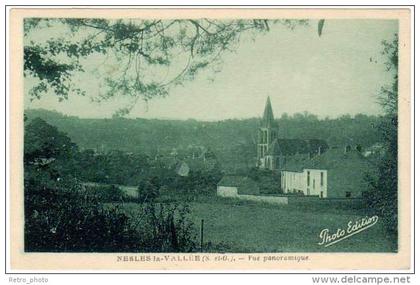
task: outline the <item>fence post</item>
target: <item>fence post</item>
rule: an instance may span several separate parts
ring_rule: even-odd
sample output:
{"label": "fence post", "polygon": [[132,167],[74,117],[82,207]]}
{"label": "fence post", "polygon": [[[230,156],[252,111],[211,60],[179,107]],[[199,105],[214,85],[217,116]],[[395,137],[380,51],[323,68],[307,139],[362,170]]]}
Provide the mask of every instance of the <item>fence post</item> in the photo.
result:
{"label": "fence post", "polygon": [[203,252],[203,248],[204,232],[204,219],[201,219],[200,237],[200,244],[201,252]]}

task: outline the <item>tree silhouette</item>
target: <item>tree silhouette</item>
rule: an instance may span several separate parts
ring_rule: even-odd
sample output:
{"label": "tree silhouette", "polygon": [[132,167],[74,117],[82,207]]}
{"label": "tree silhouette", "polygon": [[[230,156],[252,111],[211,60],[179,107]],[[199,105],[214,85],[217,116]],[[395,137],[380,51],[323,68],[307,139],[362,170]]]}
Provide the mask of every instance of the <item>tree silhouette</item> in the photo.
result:
{"label": "tree silhouette", "polygon": [[[146,100],[160,96],[167,96],[171,87],[182,84],[188,80],[192,80],[199,71],[208,68],[219,68],[224,53],[235,51],[240,41],[241,35],[247,32],[253,39],[258,34],[268,32],[272,25],[280,24],[290,29],[306,24],[307,20],[268,20],[264,19],[234,20],[193,19],[179,20],[143,20],[77,19],[27,18],[24,22],[25,41],[24,46],[24,75],[37,79],[35,84],[29,91],[32,99],[39,98],[51,89],[59,100],[67,99],[70,94],[85,95],[86,91],[79,88],[75,82],[74,76],[79,73],[83,73],[91,61],[100,62],[107,62],[112,70],[106,70],[100,65],[97,69],[107,89],[96,100],[105,100],[118,95],[126,96],[130,102],[126,107],[118,111],[117,115],[127,114],[139,99]],[[48,40],[37,39],[40,33],[50,35]]]}
{"label": "tree silhouette", "polygon": [[371,188],[372,191],[370,199],[370,205],[374,211],[380,215],[384,221],[390,234],[394,235],[396,241],[397,240],[398,228],[398,37],[396,34],[392,42],[383,41],[383,54],[387,57],[386,68],[392,75],[393,81],[391,85],[382,87],[379,94],[379,100],[386,113],[384,119],[379,126],[385,145],[385,154],[380,163],[379,168],[379,176],[375,178],[370,178]]}

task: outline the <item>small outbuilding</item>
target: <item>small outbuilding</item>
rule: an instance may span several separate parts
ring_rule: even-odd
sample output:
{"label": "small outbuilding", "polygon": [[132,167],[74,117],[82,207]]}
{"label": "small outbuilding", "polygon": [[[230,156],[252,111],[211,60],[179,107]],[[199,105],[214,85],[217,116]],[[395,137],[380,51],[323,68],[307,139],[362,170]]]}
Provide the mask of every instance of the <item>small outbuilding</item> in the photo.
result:
{"label": "small outbuilding", "polygon": [[257,195],[260,193],[258,184],[252,179],[246,176],[235,176],[225,176],[221,179],[217,185],[217,195],[224,197],[235,197],[239,195]]}

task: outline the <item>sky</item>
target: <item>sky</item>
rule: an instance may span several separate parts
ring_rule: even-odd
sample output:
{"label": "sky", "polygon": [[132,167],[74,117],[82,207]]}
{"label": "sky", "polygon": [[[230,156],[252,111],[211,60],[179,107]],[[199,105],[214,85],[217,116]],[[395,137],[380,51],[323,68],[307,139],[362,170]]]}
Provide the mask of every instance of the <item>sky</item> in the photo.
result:
{"label": "sky", "polygon": [[[290,30],[280,26],[273,27],[267,34],[258,36],[255,41],[242,40],[236,52],[223,55],[221,71],[215,74],[210,70],[202,73],[192,81],[172,89],[168,97],[154,99],[146,103],[140,100],[127,117],[133,118],[190,119],[209,121],[258,117],[262,115],[267,96],[270,96],[275,117],[279,117],[284,113],[292,114],[306,111],[322,118],[327,117],[333,118],[345,114],[354,115],[360,113],[374,115],[379,114],[383,111],[377,102],[378,89],[391,82],[391,74],[386,71],[381,53],[381,40],[392,40],[394,34],[398,32],[398,22],[390,20],[326,20],[322,37],[318,37],[316,21],[310,21],[309,25]],[[83,86],[87,86],[87,96],[70,96],[68,100],[61,102],[52,94],[47,94],[39,100],[30,101],[27,91],[33,80],[25,77],[25,108],[42,108],[85,118],[100,118],[111,117],[125,102],[118,98],[99,103],[92,102],[89,98],[99,91],[99,79],[87,72],[83,77]]]}

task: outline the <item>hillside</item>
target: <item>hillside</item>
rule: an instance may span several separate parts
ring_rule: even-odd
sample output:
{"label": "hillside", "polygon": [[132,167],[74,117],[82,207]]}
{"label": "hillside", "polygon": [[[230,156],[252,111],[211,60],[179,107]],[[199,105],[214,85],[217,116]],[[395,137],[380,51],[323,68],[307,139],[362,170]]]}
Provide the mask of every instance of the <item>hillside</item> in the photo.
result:
{"label": "hillside", "polygon": [[[255,140],[259,120],[255,118],[240,120],[233,119],[215,122],[202,122],[194,120],[159,120],[114,118],[110,119],[84,119],[70,116],[66,116],[56,112],[39,109],[24,110],[28,120],[39,117],[66,133],[81,149],[95,149],[99,151],[120,150],[128,152],[143,153],[151,156],[168,153],[175,148],[180,152],[194,146],[202,146],[213,150],[224,169],[237,169],[254,165],[256,153]],[[284,138],[309,139],[321,139],[327,141],[329,146],[341,146],[347,144],[359,144],[366,147],[376,143],[380,137],[379,130],[375,127],[382,118],[374,116],[359,115],[352,117],[347,115],[336,119],[327,119],[319,120],[315,116],[306,114],[297,114],[293,116],[282,116],[278,121],[280,128],[280,136]]]}

